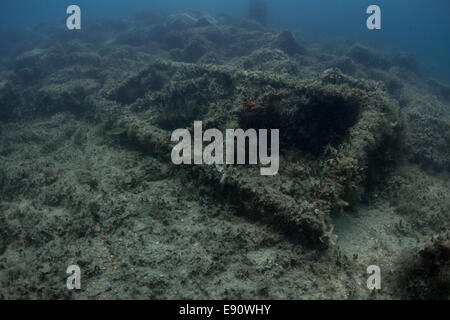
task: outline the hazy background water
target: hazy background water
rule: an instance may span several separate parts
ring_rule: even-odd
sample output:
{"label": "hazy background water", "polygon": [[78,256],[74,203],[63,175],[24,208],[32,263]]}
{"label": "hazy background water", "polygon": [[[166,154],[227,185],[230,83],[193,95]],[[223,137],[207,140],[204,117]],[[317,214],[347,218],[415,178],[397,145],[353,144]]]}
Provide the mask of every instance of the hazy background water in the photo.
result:
{"label": "hazy background water", "polygon": [[[278,28],[287,28],[300,31],[306,39],[332,39],[342,41],[359,41],[380,48],[391,50],[402,50],[415,53],[425,70],[446,81],[450,81],[450,39],[449,35],[450,25],[450,0],[287,0],[268,0],[271,26]],[[29,27],[46,22],[64,24],[66,17],[65,10],[71,3],[81,6],[83,19],[128,17],[140,11],[151,8],[171,13],[189,9],[195,9],[205,11],[213,15],[222,12],[241,16],[246,15],[248,0],[89,0],[0,0],[0,30]],[[365,22],[367,18],[366,9],[371,4],[380,5],[382,12],[382,30],[370,31],[366,29]]]}

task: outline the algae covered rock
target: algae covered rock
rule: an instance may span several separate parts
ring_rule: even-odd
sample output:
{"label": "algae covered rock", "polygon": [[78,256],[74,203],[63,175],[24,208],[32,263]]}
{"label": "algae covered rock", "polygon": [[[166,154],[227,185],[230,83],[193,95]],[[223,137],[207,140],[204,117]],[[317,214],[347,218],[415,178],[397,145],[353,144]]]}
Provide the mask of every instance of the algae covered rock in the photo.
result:
{"label": "algae covered rock", "polygon": [[326,69],[330,69],[337,68],[344,73],[348,75],[352,76],[356,73],[357,68],[355,64],[351,58],[347,57],[337,57],[339,58],[334,58],[330,61],[328,61],[323,63],[323,68]]}
{"label": "algae covered rock", "polygon": [[19,106],[21,100],[18,93],[14,88],[13,82],[7,81],[2,81],[0,84],[0,121],[6,122],[14,118],[15,116],[14,112],[15,108]]}
{"label": "algae covered rock", "polygon": [[[172,71],[166,74],[171,78],[171,87],[152,94],[153,98],[141,100],[151,105],[146,112],[126,114],[120,121],[122,127],[134,127],[134,135],[127,135],[132,144],[154,152],[162,160],[168,161],[171,129],[192,127],[194,120],[203,120],[207,127],[224,128],[233,123],[243,129],[280,128],[280,142],[282,146],[280,161],[282,167],[279,174],[273,177],[260,176],[255,168],[242,166],[230,167],[220,170],[210,166],[187,166],[183,174],[193,177],[201,185],[216,186],[222,191],[220,196],[236,204],[241,212],[250,218],[262,221],[273,227],[279,229],[297,241],[319,247],[326,247],[335,242],[329,218],[332,213],[343,209],[359,199],[367,185],[376,183],[378,176],[384,174],[382,168],[389,165],[390,157],[396,151],[401,140],[401,121],[396,114],[394,105],[388,98],[375,94],[365,82],[348,77],[336,70],[327,70],[319,82],[310,80],[294,81],[288,76],[276,76],[210,65],[201,66],[161,61],[150,66],[148,70],[166,69]],[[243,107],[243,102],[250,96],[255,98],[255,108],[250,111]],[[283,168],[283,162],[288,162],[292,154],[296,155],[296,164]],[[131,80],[145,79],[147,70]],[[298,172],[303,172],[303,184],[297,181]],[[394,122],[399,122],[397,127],[390,126]]]}
{"label": "algae covered rock", "polygon": [[36,115],[52,115],[59,112],[69,112],[78,115],[85,115],[87,112],[92,111],[90,103],[87,97],[88,95],[84,87],[80,86],[69,87],[65,86],[62,87],[56,86],[44,88],[36,93],[33,110],[28,110],[28,112],[32,112]]}
{"label": "algae covered rock", "polygon": [[408,255],[400,262],[403,268],[401,270],[402,274],[398,277],[397,281],[398,289],[403,298],[417,300],[446,300],[450,299],[450,252],[449,237],[441,236],[428,243],[427,245],[413,253]]}
{"label": "algae covered rock", "polygon": [[405,53],[403,52],[397,54],[393,57],[392,62],[395,65],[410,71],[414,73],[418,73],[420,69],[419,64],[416,58],[413,54],[409,53]]}
{"label": "algae covered rock", "polygon": [[69,63],[69,58],[64,48],[58,45],[47,49],[34,49],[23,54],[16,58],[15,65],[15,70],[23,82],[29,84],[34,84],[36,81]]}
{"label": "algae covered rock", "polygon": [[299,67],[295,61],[290,59],[285,53],[278,49],[263,48],[255,51],[247,57],[239,59],[238,66],[242,66],[244,69],[249,70],[270,72],[281,73],[286,73],[294,75],[299,72]]}
{"label": "algae covered rock", "polygon": [[[194,10],[170,15],[148,10],[129,20],[86,21],[86,31],[70,33],[58,27],[38,27],[26,36],[2,35],[0,52],[15,58],[0,57],[0,131],[0,277],[0,298],[172,298],[175,291],[183,298],[364,298],[370,297],[362,271],[376,260],[382,269],[388,289],[376,292],[376,298],[444,298],[448,286],[447,237],[409,253],[408,266],[393,263],[403,250],[433,234],[445,234],[448,228],[448,182],[450,129],[448,108],[449,88],[442,82],[422,80],[416,59],[410,54],[387,55],[359,44],[302,41],[296,32],[267,29],[268,9],[266,1],[253,1],[249,19],[222,14],[215,17]],[[279,162],[275,176],[261,176],[262,164],[174,165],[171,158],[174,145],[170,135],[179,128],[194,133],[193,121],[201,121],[204,129],[264,130],[279,129]],[[64,289],[64,269],[75,262],[83,268],[84,289],[74,294]],[[391,282],[401,272],[405,277]]]}
{"label": "algae covered rock", "polygon": [[302,54],[306,52],[305,48],[301,45],[299,43],[295,38],[292,32],[285,30],[278,34],[278,35],[274,41],[273,44],[274,47],[279,49],[289,55],[300,54]]}
{"label": "algae covered rock", "polygon": [[429,86],[431,91],[435,93],[438,97],[440,97],[445,101],[450,101],[450,86],[443,83],[439,81],[432,79],[427,82],[428,86]]}
{"label": "algae covered rock", "polygon": [[172,31],[182,31],[188,29],[197,27],[201,27],[212,26],[216,24],[216,20],[212,17],[208,15],[201,12],[190,10],[180,14],[170,15],[165,22],[165,26],[167,30]]}
{"label": "algae covered rock", "polygon": [[356,62],[364,65],[368,67],[377,68],[381,69],[386,70],[390,68],[392,64],[389,59],[382,54],[360,44],[356,44],[350,48],[347,54],[350,57]]}
{"label": "algae covered rock", "polygon": [[204,41],[200,38],[195,38],[190,41],[186,45],[184,49],[175,49],[171,50],[171,57],[176,61],[191,62],[195,62],[199,60],[208,50]]}
{"label": "algae covered rock", "polygon": [[407,156],[411,161],[418,163],[425,168],[430,168],[438,170],[450,170],[450,160],[448,153],[450,142],[450,123],[447,119],[442,119],[418,112],[418,110],[412,110],[407,112],[407,116],[409,124],[408,133],[406,140]]}

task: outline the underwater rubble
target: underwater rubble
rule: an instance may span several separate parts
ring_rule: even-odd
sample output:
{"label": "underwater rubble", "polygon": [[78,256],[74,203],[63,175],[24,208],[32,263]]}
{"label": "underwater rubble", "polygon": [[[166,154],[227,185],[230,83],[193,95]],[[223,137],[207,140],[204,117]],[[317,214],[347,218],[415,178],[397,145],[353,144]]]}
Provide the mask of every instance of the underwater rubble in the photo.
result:
{"label": "underwater rubble", "polygon": [[[171,130],[192,126],[195,119],[202,119],[206,127],[217,128],[281,128],[282,149],[280,162],[290,164],[274,177],[259,177],[254,168],[234,167],[187,167],[197,179],[217,190],[218,196],[242,205],[241,210],[257,220],[266,221],[269,225],[278,226],[293,238],[301,239],[316,245],[328,246],[333,231],[328,218],[333,211],[340,210],[358,200],[364,192],[365,185],[373,182],[380,167],[386,165],[382,155],[386,153],[395,154],[402,139],[402,125],[394,105],[364,82],[353,79],[336,70],[328,70],[323,73],[320,81],[296,81],[290,77],[269,76],[255,72],[241,71],[230,67],[202,66],[158,61],[116,89],[114,96],[121,102],[128,89],[136,95],[129,109],[137,111],[122,115],[115,126],[123,129],[125,142],[139,147],[164,161],[169,161]],[[163,78],[170,86],[151,91],[151,95],[137,94],[136,82],[150,89],[148,75],[153,73],[153,77]],[[243,102],[247,96],[255,97],[255,109],[250,111],[245,109]],[[153,105],[146,112],[136,105]],[[214,94],[216,99],[208,100]]]}
{"label": "underwater rubble", "polygon": [[426,300],[448,300],[448,293],[450,289],[450,248],[448,244],[450,239],[447,234],[447,237],[442,236],[432,240],[415,252],[409,253],[403,256],[401,261],[403,273],[397,276],[397,285],[400,295],[403,299]]}
{"label": "underwater rubble", "polygon": [[[296,32],[267,29],[263,1],[254,1],[256,13],[248,19],[219,15],[215,17],[193,10],[169,15],[159,12],[144,12],[130,19],[92,22],[93,33],[83,31],[62,43],[62,30],[43,27],[20,35],[20,42],[10,37],[2,38],[5,64],[0,71],[0,157],[4,165],[0,168],[0,297],[69,298],[182,298],[375,298],[357,283],[366,280],[361,275],[362,262],[351,256],[337,236],[334,219],[359,212],[364,216],[361,204],[378,208],[381,202],[390,206],[379,223],[384,231],[383,219],[395,221],[385,234],[416,239],[420,243],[448,231],[450,209],[448,189],[450,130],[449,87],[439,81],[422,79],[420,65],[411,53],[389,55],[357,43],[330,51],[305,42]],[[258,166],[217,166],[175,165],[171,163],[171,132],[179,128],[193,129],[194,121],[202,121],[204,128],[280,129],[280,167],[277,176],[260,176]],[[400,263],[389,289],[378,294],[377,298],[446,298],[448,261],[436,272],[437,260],[446,258],[448,238],[437,243],[412,263]],[[94,284],[77,296],[58,287],[64,262],[68,264],[75,255]],[[407,281],[414,289],[408,295],[400,289]],[[386,260],[398,253],[386,251],[379,256]],[[44,284],[30,280],[37,273]],[[179,283],[186,285],[183,293],[177,294]],[[330,276],[341,281],[331,287]],[[29,271],[23,265],[35,263]],[[131,289],[135,281],[141,287]],[[426,279],[433,268],[433,278]]]}

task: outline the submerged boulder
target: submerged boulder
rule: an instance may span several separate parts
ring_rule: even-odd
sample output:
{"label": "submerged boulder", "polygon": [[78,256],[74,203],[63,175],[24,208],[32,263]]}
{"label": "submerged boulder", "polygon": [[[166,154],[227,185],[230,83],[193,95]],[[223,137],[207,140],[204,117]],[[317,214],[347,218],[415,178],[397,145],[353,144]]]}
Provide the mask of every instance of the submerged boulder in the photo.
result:
{"label": "submerged boulder", "polygon": [[299,54],[303,54],[306,50],[303,46],[299,44],[292,32],[285,30],[280,33],[276,38],[273,43],[273,47],[277,48],[289,55]]}
{"label": "submerged boulder", "polygon": [[187,44],[185,48],[181,50],[179,49],[175,49],[171,51],[171,56],[174,60],[186,62],[196,62],[207,52],[207,48],[205,42],[200,38],[194,38]]}
{"label": "submerged boulder", "polygon": [[400,262],[402,268],[395,282],[399,294],[403,299],[420,300],[446,300],[450,299],[450,238],[447,236],[442,236],[430,242],[424,247],[411,254],[406,255]]}
{"label": "submerged boulder", "polygon": [[390,60],[382,54],[360,44],[356,44],[350,48],[347,54],[347,56],[351,57],[354,61],[370,68],[377,68],[387,70],[391,67],[392,64]]}
{"label": "submerged boulder", "polygon": [[286,74],[297,75],[300,68],[298,64],[281,50],[277,49],[263,48],[264,49],[255,50],[253,53],[246,57],[239,59],[236,66],[242,66],[243,69],[267,72],[273,72],[279,74]]}
{"label": "submerged boulder", "polygon": [[14,118],[14,110],[20,103],[20,98],[18,92],[14,89],[14,85],[9,81],[0,82],[0,121],[6,122]]}
{"label": "submerged boulder", "polygon": [[[184,173],[199,184],[211,186],[220,193],[219,197],[236,205],[241,213],[279,229],[295,240],[317,247],[327,247],[335,242],[329,215],[357,202],[368,186],[373,186],[389,165],[401,141],[402,123],[396,112],[394,103],[367,83],[349,77],[336,70],[326,70],[319,81],[313,80],[294,81],[290,76],[244,71],[238,68],[168,62],[160,61],[153,64],[145,71],[124,83],[141,82],[151,70],[162,70],[171,85],[156,92],[149,91],[131,105],[149,105],[146,111],[137,113],[131,112],[117,119],[117,126],[128,130],[127,138],[130,143],[144,150],[149,150],[162,161],[170,161],[170,142],[171,131],[180,128],[192,128],[194,120],[202,120],[206,127],[223,129],[236,128],[249,129],[283,128],[280,132],[280,141],[283,146],[280,156],[280,170],[277,176],[265,177],[260,175],[258,166],[186,166]],[[273,52],[275,56],[286,57],[280,52]]]}
{"label": "submerged boulder", "polygon": [[357,69],[355,63],[348,57],[336,57],[338,58],[333,58],[329,61],[327,61],[322,63],[324,69],[338,68],[340,70],[344,73],[348,75],[354,75]]}
{"label": "submerged boulder", "polygon": [[394,65],[405,69],[414,73],[418,73],[420,68],[419,69],[419,64],[414,54],[408,53],[400,53],[396,55],[395,55],[392,60]]}
{"label": "submerged boulder", "polygon": [[47,49],[35,49],[26,52],[17,57],[15,63],[15,70],[16,74],[23,83],[28,84],[32,84],[41,78],[52,73],[54,71],[67,65],[71,62],[70,57],[65,48],[58,45]]}
{"label": "submerged boulder", "polygon": [[190,10],[180,14],[170,15],[165,22],[165,26],[167,30],[172,31],[174,30],[179,31],[183,31],[191,28],[212,26],[217,24],[217,21],[212,17],[206,14],[196,11]]}

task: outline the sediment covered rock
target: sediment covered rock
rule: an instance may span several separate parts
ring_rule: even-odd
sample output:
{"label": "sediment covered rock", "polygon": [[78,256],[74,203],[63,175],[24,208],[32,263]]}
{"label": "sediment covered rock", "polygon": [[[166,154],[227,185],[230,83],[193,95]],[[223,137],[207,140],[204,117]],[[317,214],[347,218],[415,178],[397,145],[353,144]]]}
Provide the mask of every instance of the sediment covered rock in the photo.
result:
{"label": "sediment covered rock", "polygon": [[356,62],[364,65],[369,67],[378,68],[385,70],[389,69],[392,64],[384,55],[360,44],[357,44],[350,48],[347,54],[350,57]]}
{"label": "sediment covered rock", "polygon": [[279,49],[283,51],[288,55],[301,54],[305,53],[305,48],[298,43],[293,34],[289,31],[285,30],[280,33],[274,41],[273,44],[274,47]]}
{"label": "sediment covered rock", "polygon": [[[177,15],[145,13],[129,21],[99,21],[85,24],[96,31],[68,34],[62,28],[40,27],[29,33],[1,37],[0,98],[0,243],[0,298],[143,298],[173,298],[175,294],[185,298],[367,298],[369,294],[360,271],[376,260],[392,267],[391,259],[409,245],[431,234],[444,234],[448,228],[448,144],[450,140],[447,85],[433,80],[424,82],[411,55],[389,56],[358,44],[353,47],[308,46],[292,33],[272,31],[256,21],[223,15],[214,18],[191,10]],[[192,127],[195,120],[201,120],[205,129],[280,129],[280,166],[276,176],[261,176],[259,165],[173,165],[171,134],[176,129]],[[377,297],[435,298],[437,284],[446,284],[436,246],[426,250],[433,259],[414,254],[413,283],[394,282],[388,290],[379,291]],[[66,266],[75,263],[83,268],[86,290],[69,294],[62,285]],[[394,290],[400,287],[413,288],[408,296]],[[425,281],[431,269],[439,271]]]}
{"label": "sediment covered rock", "polygon": [[426,246],[404,257],[400,262],[402,266],[401,273],[397,279],[400,293],[404,299],[419,300],[448,300],[450,297],[450,253],[449,236],[443,236],[428,242]]}
{"label": "sediment covered rock", "polygon": [[[236,204],[242,213],[256,220],[265,222],[282,230],[291,237],[308,244],[325,247],[333,242],[332,227],[329,221],[329,214],[343,209],[359,199],[366,188],[376,181],[381,168],[388,165],[402,138],[402,124],[391,101],[371,90],[369,84],[348,77],[335,70],[329,70],[324,73],[321,81],[310,81],[296,82],[288,77],[268,76],[255,72],[240,71],[229,67],[199,66],[169,62],[158,62],[131,81],[135,81],[151,70],[166,70],[165,76],[171,79],[171,86],[133,104],[149,104],[149,110],[143,113],[125,115],[119,120],[120,126],[132,131],[128,136],[132,144],[139,145],[145,150],[153,150],[161,160],[169,161],[171,130],[192,126],[194,120],[202,120],[205,127],[223,128],[280,128],[281,162],[292,162],[289,167],[280,169],[280,174],[274,177],[260,176],[255,168],[240,166],[225,166],[220,170],[210,166],[187,166],[186,170],[201,184],[207,184],[218,190],[219,195]],[[250,96],[255,98],[255,110],[249,111],[243,107],[244,100]]]}
{"label": "sediment covered rock", "polygon": [[14,85],[9,81],[0,82],[0,121],[7,122],[15,117],[14,109],[21,104],[21,99],[18,92],[14,89]]}

